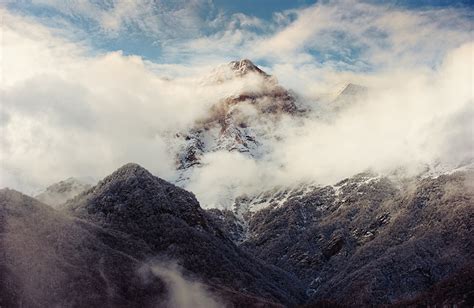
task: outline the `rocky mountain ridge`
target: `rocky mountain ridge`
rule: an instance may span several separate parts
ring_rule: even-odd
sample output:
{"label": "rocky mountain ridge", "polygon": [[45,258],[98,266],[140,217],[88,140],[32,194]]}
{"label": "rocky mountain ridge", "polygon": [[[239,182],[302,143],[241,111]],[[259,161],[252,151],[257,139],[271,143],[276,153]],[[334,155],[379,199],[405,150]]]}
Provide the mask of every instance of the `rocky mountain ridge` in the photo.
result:
{"label": "rocky mountain ridge", "polygon": [[412,304],[445,304],[465,307],[474,302],[474,285],[469,285],[474,245],[472,230],[474,215],[473,172],[463,171],[437,177],[417,178],[402,183],[369,173],[360,174],[332,186],[321,187],[313,184],[304,187],[264,194],[257,199],[269,205],[251,210],[244,204],[251,199],[241,198],[240,203],[246,211],[202,210],[193,194],[154,176],[137,164],[127,164],[91,188],[70,200],[58,211],[20,193],[5,189],[0,192],[0,246],[4,252],[0,259],[0,303],[16,308],[20,300],[32,307],[57,304],[121,306],[150,306],[167,298],[170,286],[153,269],[156,264],[177,259],[186,277],[196,277],[208,286],[208,296],[216,296],[218,305],[260,307],[293,306],[299,304],[357,307]]}
{"label": "rocky mountain ridge", "polygon": [[[127,164],[88,190],[70,200],[59,210],[55,210],[31,198],[10,190],[1,190],[0,195],[0,247],[4,253],[0,257],[0,303],[9,303],[9,307],[17,307],[25,303],[30,307],[59,306],[131,306],[150,307],[165,301],[172,287],[167,285],[155,272],[154,268],[165,262],[178,262],[186,277],[196,277],[208,287],[211,293],[231,307],[247,302],[252,306],[266,305],[272,307],[301,304],[305,297],[298,279],[276,267],[267,265],[238,248],[228,238],[208,217],[192,194],[156,177],[136,164]],[[27,266],[32,266],[29,274]]]}
{"label": "rocky mountain ridge", "polygon": [[279,85],[277,80],[260,69],[249,60],[245,59],[238,61],[233,61],[213,72],[207,80],[208,83],[222,83],[251,77],[257,79],[261,85],[255,89],[243,91],[222,99],[214,104],[208,112],[208,116],[196,122],[194,127],[187,132],[180,132],[175,137],[181,140],[182,145],[177,151],[177,168],[180,173],[177,181],[181,186],[185,185],[193,168],[200,166],[203,154],[219,151],[237,151],[253,158],[260,158],[265,152],[265,140],[269,138],[276,138],[269,133],[278,123],[282,116],[298,116],[303,112],[298,108],[294,95]]}
{"label": "rocky mountain ridge", "polygon": [[[215,221],[239,246],[267,262],[297,275],[306,285],[306,291],[312,302],[327,300],[352,307],[378,306],[412,300],[435,285],[446,280],[456,281],[456,285],[443,300],[445,304],[462,306],[474,301],[474,285],[464,286],[461,281],[452,277],[473,267],[471,261],[474,254],[474,240],[471,234],[474,216],[473,172],[459,172],[434,178],[413,179],[400,184],[386,177],[377,177],[371,174],[361,174],[338,183],[335,187],[308,186],[304,189],[267,195],[269,205],[252,211],[209,210]],[[456,292],[456,288],[469,289],[471,293]],[[431,305],[441,303],[434,301],[426,301]]]}

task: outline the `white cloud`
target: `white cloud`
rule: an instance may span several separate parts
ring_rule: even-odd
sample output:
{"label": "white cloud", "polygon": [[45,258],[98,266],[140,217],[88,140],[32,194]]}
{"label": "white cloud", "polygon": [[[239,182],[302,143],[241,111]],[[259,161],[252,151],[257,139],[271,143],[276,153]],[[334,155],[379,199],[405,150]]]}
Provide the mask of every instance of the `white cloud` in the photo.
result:
{"label": "white cloud", "polygon": [[[344,111],[332,121],[317,121],[312,117],[302,123],[285,122],[273,133],[286,137],[280,142],[268,141],[267,147],[272,150],[259,162],[235,153],[214,153],[203,158],[207,166],[195,172],[190,187],[206,205],[215,203],[229,193],[234,196],[260,186],[293,183],[302,179],[330,183],[368,168],[382,171],[401,165],[417,168],[422,163],[438,160],[461,160],[472,156],[472,127],[470,123],[473,99],[472,57],[473,49],[468,21],[459,10],[440,10],[410,11],[354,2],[330,2],[275,15],[274,24],[241,14],[229,17],[218,15],[208,26],[204,17],[192,11],[209,4],[197,0],[189,6],[177,6],[171,18],[181,25],[171,27],[151,13],[145,17],[138,12],[143,2],[118,5],[107,11],[107,18],[96,6],[89,14],[115,35],[132,23],[139,28],[167,32],[161,38],[195,27],[193,31],[170,42],[161,52],[172,63],[153,63],[136,56],[126,56],[118,51],[94,55],[86,44],[62,38],[32,18],[20,17],[3,9],[1,62],[2,78],[0,89],[2,97],[1,122],[1,185],[27,190],[72,176],[104,176],[125,162],[134,161],[143,165],[159,176],[169,179],[174,177],[174,154],[168,152],[169,142],[164,136],[186,128],[203,115],[211,104],[228,95],[245,89],[262,87],[257,78],[216,86],[204,86],[199,78],[217,64],[241,56],[267,61],[268,69],[286,86],[293,89],[315,110],[327,103],[322,95],[334,84],[349,80],[371,87],[371,94],[367,100]],[[90,1],[77,1],[73,9],[55,1],[51,4],[69,14],[83,15],[90,5]],[[310,52],[311,48],[320,51],[320,56],[338,54],[348,60],[320,59]],[[201,35],[203,27],[220,29],[208,35]],[[183,63],[173,64],[183,53],[187,56]],[[353,47],[361,47],[360,54],[350,54]],[[371,67],[361,72],[353,69]]]}
{"label": "white cloud", "polygon": [[167,296],[164,301],[159,303],[159,307],[191,308],[191,307],[200,308],[217,308],[226,306],[221,299],[216,296],[209,291],[206,286],[198,281],[187,278],[183,275],[182,271],[178,265],[170,262],[166,263],[155,263],[151,267],[152,273],[161,279],[166,284]]}
{"label": "white cloud", "polygon": [[110,1],[102,0],[97,1],[87,0],[64,1],[58,0],[33,0],[31,5],[37,7],[46,7],[61,13],[54,18],[64,18],[81,23],[89,23],[95,31],[100,30],[104,35],[115,37],[127,32],[141,33],[156,39],[186,37],[199,34],[202,28],[206,27],[206,13],[213,11],[212,3],[206,0],[178,1],[168,1],[138,0],[130,1],[114,0]]}
{"label": "white cloud", "polygon": [[163,134],[177,131],[191,124],[196,118],[201,116],[225,89],[218,91],[201,87],[197,79],[190,78],[164,79],[153,72],[154,67],[149,65],[138,56],[124,56],[118,51],[95,56],[89,56],[87,48],[54,36],[49,30],[26,18],[14,16],[5,11],[1,13],[8,22],[2,24],[3,42],[2,71],[4,78],[1,86],[2,100],[2,185],[26,190],[73,175],[91,175],[101,177],[112,171],[118,166],[129,161],[137,161],[166,179],[172,177],[174,156],[167,152],[168,145],[163,141]]}
{"label": "white cloud", "polygon": [[[245,193],[250,194],[279,185],[291,185],[303,181],[309,181],[324,185],[332,184],[360,172],[371,170],[384,174],[403,169],[407,175],[415,175],[427,166],[439,163],[453,167],[459,164],[474,162],[473,110],[474,103],[472,69],[474,43],[468,43],[450,52],[438,69],[416,69],[374,74],[361,77],[370,89],[368,97],[349,106],[332,119],[309,117],[303,122],[288,120],[272,130],[272,134],[282,137],[280,141],[270,140],[267,146],[272,149],[262,160],[253,160],[240,153],[210,153],[203,159],[204,167],[195,172],[188,187],[205,206],[228,208],[231,199]],[[314,107],[314,112],[332,102],[320,101]]]}

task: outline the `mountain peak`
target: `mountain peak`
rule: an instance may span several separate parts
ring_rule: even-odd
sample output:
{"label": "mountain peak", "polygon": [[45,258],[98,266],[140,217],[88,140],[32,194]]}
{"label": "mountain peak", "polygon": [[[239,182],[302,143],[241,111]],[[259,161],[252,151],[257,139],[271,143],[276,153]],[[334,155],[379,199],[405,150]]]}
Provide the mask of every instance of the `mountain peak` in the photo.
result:
{"label": "mountain peak", "polygon": [[266,77],[267,77],[271,76],[269,75],[258,67],[253,62],[248,59],[242,59],[240,60],[232,61],[228,64],[234,72],[241,76],[251,72],[257,73],[262,75]]}
{"label": "mountain peak", "polygon": [[104,181],[111,180],[123,180],[131,178],[153,178],[153,176],[148,170],[136,163],[128,163],[119,168],[110,175],[104,179]]}
{"label": "mountain peak", "polygon": [[94,216],[98,221],[106,221],[110,223],[118,225],[126,222],[138,215],[145,217],[151,213],[156,213],[164,211],[171,213],[179,213],[184,217],[198,209],[199,205],[193,194],[186,191],[164,180],[153,175],[146,169],[135,163],[128,163],[118,169],[98,183],[96,186],[73,199],[68,201],[67,207],[81,217],[90,217]]}
{"label": "mountain peak", "polygon": [[149,173],[149,171],[140,165],[136,163],[130,162],[131,163],[127,163],[116,170],[114,173],[129,173],[138,174]]}

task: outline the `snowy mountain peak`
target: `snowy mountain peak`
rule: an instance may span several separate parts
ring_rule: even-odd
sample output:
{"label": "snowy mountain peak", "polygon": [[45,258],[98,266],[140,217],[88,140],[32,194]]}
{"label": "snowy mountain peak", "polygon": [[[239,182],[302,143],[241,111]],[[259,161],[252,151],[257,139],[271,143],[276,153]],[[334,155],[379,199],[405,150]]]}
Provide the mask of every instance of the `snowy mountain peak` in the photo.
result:
{"label": "snowy mountain peak", "polygon": [[253,63],[250,60],[246,59],[241,59],[243,60],[232,61],[228,64],[231,68],[238,76],[242,76],[251,72],[256,73],[257,73],[264,76],[265,77],[271,77],[268,74],[259,68]]}
{"label": "snowy mountain peak", "polygon": [[233,91],[224,96],[213,104],[206,116],[201,119],[187,132],[180,132],[176,135],[179,141],[172,144],[179,144],[180,148],[176,150],[177,156],[177,169],[182,171],[178,181],[183,186],[192,172],[191,168],[201,165],[201,158],[208,153],[220,151],[238,152],[255,159],[262,157],[267,150],[265,146],[268,140],[276,137],[269,134],[278,124],[281,118],[285,116],[297,116],[301,113],[297,106],[295,97],[287,90],[279,84],[277,80],[259,68],[248,59],[243,59],[220,66],[213,71],[210,77],[206,79],[206,83],[220,84],[232,80],[243,85],[240,87],[233,87]]}
{"label": "snowy mountain peak", "polygon": [[203,77],[200,81],[201,85],[213,85],[225,83],[231,81],[239,80],[243,78],[251,75],[255,78],[260,79],[261,82],[269,84],[271,86],[275,85],[278,83],[276,79],[270,75],[265,72],[256,65],[251,61],[247,59],[238,60],[232,61],[228,63],[220,65],[213,69],[210,73]]}

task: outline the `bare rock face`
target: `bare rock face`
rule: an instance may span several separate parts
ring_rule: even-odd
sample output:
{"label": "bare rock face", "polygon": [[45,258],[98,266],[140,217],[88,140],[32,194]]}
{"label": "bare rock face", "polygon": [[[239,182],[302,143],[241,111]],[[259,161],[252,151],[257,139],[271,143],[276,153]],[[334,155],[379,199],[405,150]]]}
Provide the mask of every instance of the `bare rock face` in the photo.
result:
{"label": "bare rock face", "polygon": [[238,76],[242,76],[251,72],[259,74],[265,77],[269,78],[270,76],[251,62],[250,60],[246,59],[241,59],[243,60],[235,61],[230,61],[229,65],[234,73]]}
{"label": "bare rock face", "polygon": [[[243,211],[236,207],[233,213],[219,213],[212,209],[215,220],[227,233],[232,234],[238,245],[257,257],[296,275],[305,283],[310,302],[317,306],[323,303],[334,303],[350,307],[361,307],[404,303],[447,304],[460,307],[472,305],[472,270],[472,257],[474,253],[474,239],[472,232],[474,217],[473,172],[459,172],[434,178],[415,178],[401,182],[367,173],[347,179],[333,186],[321,187],[309,185],[300,189],[279,190],[252,198],[248,197],[236,203]],[[240,221],[241,228],[236,228],[236,221]],[[462,285],[460,277],[470,286]]]}
{"label": "bare rock face", "polygon": [[58,208],[68,200],[88,189],[93,186],[75,178],[69,178],[67,179],[51,185],[46,188],[43,192],[35,196],[36,199],[55,208]]}

